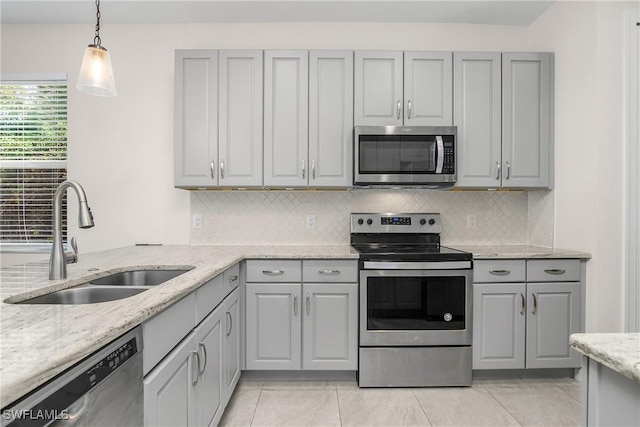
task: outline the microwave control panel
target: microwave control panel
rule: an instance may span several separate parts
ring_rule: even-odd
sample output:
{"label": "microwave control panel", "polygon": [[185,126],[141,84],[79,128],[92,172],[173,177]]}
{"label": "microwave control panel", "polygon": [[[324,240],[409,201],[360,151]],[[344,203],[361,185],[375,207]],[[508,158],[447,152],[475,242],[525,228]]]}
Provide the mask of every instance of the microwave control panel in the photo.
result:
{"label": "microwave control panel", "polygon": [[452,138],[443,137],[444,142],[443,144],[444,150],[444,154],[443,152],[444,157],[442,173],[447,174],[453,174],[455,171],[455,160],[454,143],[452,139]]}

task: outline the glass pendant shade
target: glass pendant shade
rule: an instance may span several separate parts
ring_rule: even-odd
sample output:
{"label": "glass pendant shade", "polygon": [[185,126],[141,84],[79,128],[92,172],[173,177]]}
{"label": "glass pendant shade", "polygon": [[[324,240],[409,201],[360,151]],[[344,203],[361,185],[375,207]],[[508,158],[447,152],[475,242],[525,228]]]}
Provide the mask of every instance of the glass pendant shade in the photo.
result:
{"label": "glass pendant shade", "polygon": [[77,88],[81,91],[89,94],[101,96],[116,96],[116,89],[110,57],[106,49],[100,46],[94,45],[89,45],[86,49],[84,54],[78,79]]}

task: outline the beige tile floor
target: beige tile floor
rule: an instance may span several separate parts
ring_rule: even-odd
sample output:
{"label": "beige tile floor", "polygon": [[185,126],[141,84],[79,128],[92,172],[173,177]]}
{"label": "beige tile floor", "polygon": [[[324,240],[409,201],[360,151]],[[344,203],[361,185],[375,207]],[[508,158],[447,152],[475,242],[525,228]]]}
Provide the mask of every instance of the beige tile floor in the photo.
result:
{"label": "beige tile floor", "polygon": [[572,379],[538,379],[534,380],[474,380],[472,387],[380,389],[359,389],[355,381],[272,382],[240,381],[224,414],[219,426],[578,426],[580,422],[580,384]]}

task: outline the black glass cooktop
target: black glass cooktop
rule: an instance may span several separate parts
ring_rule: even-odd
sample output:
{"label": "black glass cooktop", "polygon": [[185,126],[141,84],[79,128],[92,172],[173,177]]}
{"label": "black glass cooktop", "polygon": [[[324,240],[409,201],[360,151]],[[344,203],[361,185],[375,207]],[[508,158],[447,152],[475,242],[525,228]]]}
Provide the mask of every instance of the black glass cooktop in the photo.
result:
{"label": "black glass cooktop", "polygon": [[360,254],[361,259],[369,261],[381,260],[390,261],[440,261],[463,260],[471,260],[473,254],[439,245],[417,245],[395,244],[384,244],[370,243],[368,244],[351,244]]}

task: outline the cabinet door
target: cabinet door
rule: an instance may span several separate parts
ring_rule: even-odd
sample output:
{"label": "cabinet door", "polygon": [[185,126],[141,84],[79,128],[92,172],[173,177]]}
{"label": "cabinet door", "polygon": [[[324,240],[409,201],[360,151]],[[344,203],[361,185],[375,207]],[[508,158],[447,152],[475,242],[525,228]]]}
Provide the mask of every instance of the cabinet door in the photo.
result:
{"label": "cabinet door", "polygon": [[175,55],[174,130],[174,186],[179,187],[210,187],[218,184],[215,168],[217,161],[217,121],[218,53],[214,50],[178,50]]}
{"label": "cabinet door", "polygon": [[404,52],[404,124],[418,126],[451,126],[453,113],[452,108],[453,95],[452,90],[452,52]]}
{"label": "cabinet door", "polygon": [[199,373],[198,380],[195,386],[195,401],[197,426],[217,425],[224,411],[222,374],[224,339],[224,310],[221,304],[214,311],[209,314],[195,330],[199,363],[197,368]]}
{"label": "cabinet door", "polygon": [[301,284],[280,284],[252,283],[246,285],[246,308],[247,312],[246,335],[246,361],[247,369],[272,370],[301,370],[301,301]]}
{"label": "cabinet door", "polygon": [[358,287],[357,283],[349,284],[303,284],[304,305],[303,328],[303,370],[357,370],[358,339]]}
{"label": "cabinet door", "polygon": [[580,282],[566,282],[564,283],[545,283],[527,284],[528,298],[527,341],[527,368],[561,368],[568,367],[573,368],[580,367],[579,354],[570,348],[569,343],[570,334],[579,332],[580,318]]}
{"label": "cabinet door", "polygon": [[225,300],[224,304],[225,320],[225,345],[223,377],[224,377],[224,394],[223,398],[225,403],[229,400],[240,377],[240,320],[239,297],[239,290],[237,287]]}
{"label": "cabinet door", "polygon": [[473,356],[473,369],[523,369],[525,365],[525,297],[525,283],[519,284],[499,283],[501,284],[473,284],[473,344],[472,348]]}
{"label": "cabinet door", "polygon": [[354,121],[356,126],[361,125],[403,125],[402,105],[403,101],[403,53],[395,51],[357,51],[355,55]]}
{"label": "cabinet door", "polygon": [[299,187],[308,185],[308,51],[265,51],[265,64],[264,157],[264,185],[278,187]]}
{"label": "cabinet door", "polygon": [[488,188],[501,186],[501,156],[502,148],[501,125],[501,53],[455,52],[454,57],[454,124],[457,128],[457,156],[456,163],[458,187],[473,187]]}
{"label": "cabinet door", "polygon": [[503,187],[548,187],[550,183],[550,155],[552,135],[552,101],[553,97],[552,54],[546,53],[503,53],[502,58],[503,90],[502,94],[503,106],[502,138],[503,142]]}
{"label": "cabinet door", "polygon": [[224,186],[261,186],[263,175],[262,137],[263,133],[263,54],[261,50],[221,50],[220,55],[219,80],[220,84],[219,99],[219,185]]}
{"label": "cabinet door", "polygon": [[315,187],[352,187],[353,158],[353,51],[311,51],[309,59],[309,148],[310,174],[309,185]]}
{"label": "cabinet door", "polygon": [[186,426],[197,425],[194,416],[194,389],[192,383],[197,375],[195,371],[196,366],[193,350],[196,346],[196,339],[195,334],[191,332],[144,380],[144,426]]}

